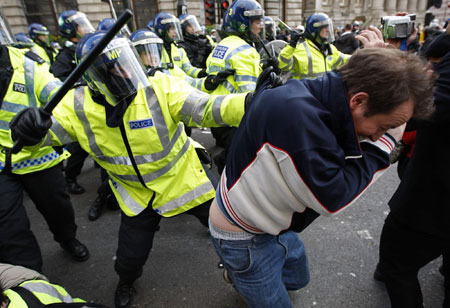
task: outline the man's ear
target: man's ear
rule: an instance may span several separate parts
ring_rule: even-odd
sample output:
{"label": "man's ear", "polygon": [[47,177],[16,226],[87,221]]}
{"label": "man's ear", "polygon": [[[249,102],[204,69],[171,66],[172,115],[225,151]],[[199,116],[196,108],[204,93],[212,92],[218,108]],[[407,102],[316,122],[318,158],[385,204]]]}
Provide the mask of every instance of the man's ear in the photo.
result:
{"label": "man's ear", "polygon": [[358,92],[358,93],[351,95],[349,100],[350,108],[352,112],[356,109],[360,107],[364,107],[366,105],[369,98],[369,95],[365,92]]}

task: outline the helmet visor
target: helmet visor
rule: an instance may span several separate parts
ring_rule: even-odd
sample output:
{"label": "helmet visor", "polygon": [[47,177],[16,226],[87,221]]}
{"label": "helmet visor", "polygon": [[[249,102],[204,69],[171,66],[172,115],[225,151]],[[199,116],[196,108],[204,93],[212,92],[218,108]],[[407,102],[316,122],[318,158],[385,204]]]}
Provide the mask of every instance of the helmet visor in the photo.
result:
{"label": "helmet visor", "polygon": [[334,34],[333,24],[331,18],[326,18],[328,19],[318,22],[316,22],[312,25],[316,28],[318,28],[318,36],[323,40],[329,43],[333,43],[335,39]]}
{"label": "helmet visor", "polygon": [[273,21],[269,20],[264,22],[265,27],[264,28],[264,37],[265,39],[272,38],[272,39],[275,38],[276,29],[275,24]]}
{"label": "helmet visor", "polygon": [[196,17],[192,15],[191,15],[182,21],[182,23],[187,34],[188,33],[193,35],[197,35],[201,34],[202,30],[202,29]]}
{"label": "helmet visor", "polygon": [[178,42],[183,41],[183,37],[180,23],[178,19],[179,18],[168,18],[170,19],[165,19],[161,21],[161,24],[165,26],[164,27],[166,31],[166,36],[169,41],[171,41]]}
{"label": "helmet visor", "polygon": [[76,30],[77,37],[82,38],[85,34],[95,32],[94,28],[84,13],[78,12],[79,13],[75,14],[68,19],[68,21],[72,23],[74,26]]}
{"label": "helmet visor", "polygon": [[119,38],[110,42],[103,52],[97,59],[94,65],[90,66],[86,72],[87,76],[86,80],[90,83],[91,87],[104,95],[107,100],[111,105],[115,106],[130,97],[134,95],[140,90],[149,86],[149,82],[141,63],[138,59],[135,49],[129,44],[127,39],[123,38]]}
{"label": "helmet visor", "polygon": [[159,68],[162,67],[161,58],[162,47],[163,41],[159,38],[147,38],[133,43],[140,58],[145,67]]}

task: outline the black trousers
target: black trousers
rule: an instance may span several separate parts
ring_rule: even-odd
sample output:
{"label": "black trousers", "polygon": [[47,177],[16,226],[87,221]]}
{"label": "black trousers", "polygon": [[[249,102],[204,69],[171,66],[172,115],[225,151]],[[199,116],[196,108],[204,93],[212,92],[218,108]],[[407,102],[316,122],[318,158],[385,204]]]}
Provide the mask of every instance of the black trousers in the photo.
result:
{"label": "black trousers", "polygon": [[448,256],[450,252],[450,240],[444,238],[440,238],[420,232],[412,228],[397,221],[393,215],[389,214],[383,227],[380,242],[380,260],[377,268],[382,272],[384,278],[391,302],[392,308],[423,308],[423,300],[420,285],[417,277],[419,269],[423,267],[441,255],[444,254],[445,297],[443,307],[450,308],[450,272]]}
{"label": "black trousers", "polygon": [[[121,281],[132,283],[142,275],[144,265],[147,260],[153,244],[153,240],[156,232],[159,228],[159,224],[162,217],[154,211],[150,205],[138,215],[133,217],[128,217],[122,211],[117,254],[117,258],[115,262],[115,269],[119,276]],[[212,199],[186,212],[186,214],[195,215],[204,226],[208,229],[208,224],[209,210]]]}
{"label": "black trousers", "polygon": [[85,159],[87,158],[89,154],[81,148],[80,144],[78,142],[74,142],[67,145],[67,148],[71,154],[71,155],[67,160],[65,171],[66,178],[74,180],[75,179],[80,175]]}
{"label": "black trousers", "polygon": [[0,173],[0,262],[23,266],[41,272],[42,262],[41,252],[35,237],[30,228],[30,222],[23,204],[23,195],[25,190],[46,221],[49,228],[54,236],[54,240],[60,243],[75,237],[77,228],[74,218],[74,213],[70,199],[65,189],[65,181],[60,167],[56,166],[48,169],[23,175],[7,174]]}

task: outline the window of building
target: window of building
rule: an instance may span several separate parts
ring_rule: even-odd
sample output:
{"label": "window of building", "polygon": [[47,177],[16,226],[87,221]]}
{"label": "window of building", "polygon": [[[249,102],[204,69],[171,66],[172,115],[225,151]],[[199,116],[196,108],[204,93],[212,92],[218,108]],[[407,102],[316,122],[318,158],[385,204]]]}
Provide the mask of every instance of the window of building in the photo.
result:
{"label": "window of building", "polygon": [[34,23],[38,23],[42,24],[48,28],[51,34],[57,35],[58,31],[57,19],[57,15],[63,11],[68,10],[78,10],[78,6],[76,0],[69,0],[47,1],[26,0],[22,0],[24,10],[28,24]]}

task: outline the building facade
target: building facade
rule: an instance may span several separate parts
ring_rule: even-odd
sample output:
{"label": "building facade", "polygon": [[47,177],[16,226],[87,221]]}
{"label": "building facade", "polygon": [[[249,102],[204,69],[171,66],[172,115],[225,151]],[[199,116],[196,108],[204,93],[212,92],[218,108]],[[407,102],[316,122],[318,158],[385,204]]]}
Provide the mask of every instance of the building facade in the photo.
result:
{"label": "building facade", "polygon": [[[302,24],[308,16],[316,12],[324,12],[332,18],[335,26],[342,26],[355,20],[359,20],[368,24],[379,25],[381,16],[394,14],[398,12],[417,13],[417,23],[423,23],[427,4],[427,0],[259,0],[267,15],[273,17],[275,21],[279,18],[291,26]],[[57,17],[62,11],[71,9],[85,12],[95,28],[100,19],[113,16],[108,0],[0,0],[5,15],[14,34],[20,32],[26,32],[28,24],[36,22],[46,25],[52,34],[57,35]],[[166,11],[176,15],[178,0],[113,0],[112,3],[115,11],[119,14],[127,7],[135,13],[134,20],[130,25],[131,29],[144,28],[151,19],[160,11]],[[205,3],[212,0],[188,0],[187,5],[190,14],[196,15],[200,22],[205,24]],[[221,19],[219,15],[221,0],[213,0],[216,14],[215,20],[218,24]]]}

